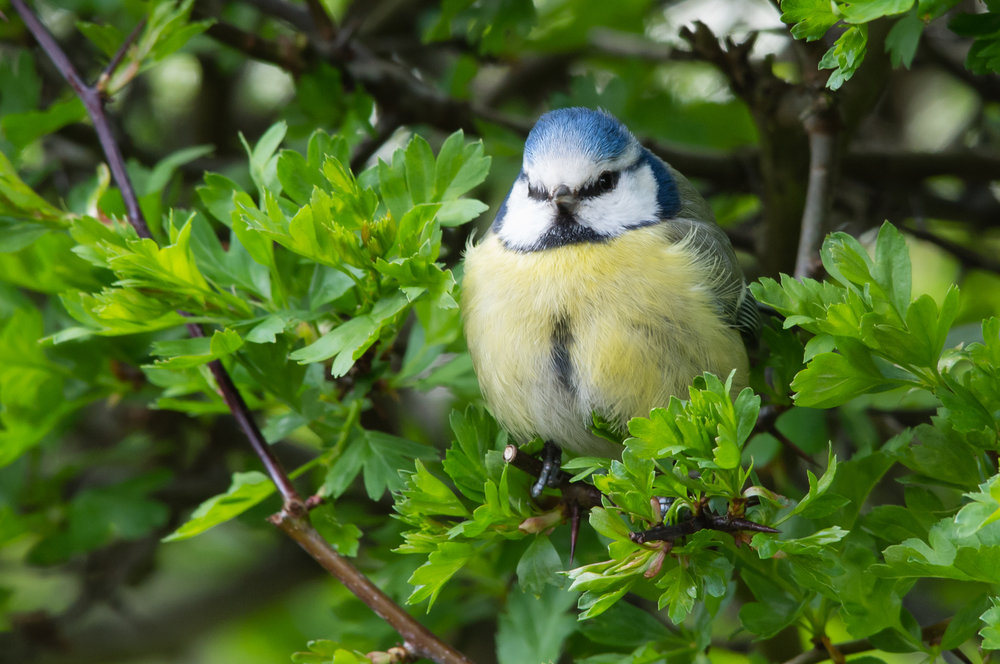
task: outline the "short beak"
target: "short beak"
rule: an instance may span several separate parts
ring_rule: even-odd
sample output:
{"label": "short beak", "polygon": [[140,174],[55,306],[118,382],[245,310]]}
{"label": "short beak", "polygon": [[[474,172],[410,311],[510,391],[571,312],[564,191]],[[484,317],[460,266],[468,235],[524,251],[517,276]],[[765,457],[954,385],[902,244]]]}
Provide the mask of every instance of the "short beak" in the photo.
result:
{"label": "short beak", "polygon": [[569,212],[574,211],[578,203],[578,198],[570,189],[567,185],[561,183],[552,194],[551,199],[560,209]]}

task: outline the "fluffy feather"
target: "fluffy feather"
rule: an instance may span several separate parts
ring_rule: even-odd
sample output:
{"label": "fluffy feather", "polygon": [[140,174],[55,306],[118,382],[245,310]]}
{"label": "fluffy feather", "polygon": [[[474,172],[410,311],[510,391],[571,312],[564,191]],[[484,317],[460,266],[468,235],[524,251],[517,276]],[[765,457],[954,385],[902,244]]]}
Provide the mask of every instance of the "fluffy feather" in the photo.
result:
{"label": "fluffy feather", "polygon": [[726,377],[734,368],[736,390],[747,384],[748,361],[738,328],[751,301],[727,237],[713,222],[709,207],[681,175],[642,148],[626,128],[607,114],[585,109],[567,109],[542,116],[526,143],[524,166],[487,237],[467,251],[462,303],[466,335],[483,394],[499,422],[519,439],[540,436],[576,453],[617,456],[616,446],[588,432],[593,410],[623,429],[629,418],[647,415],[652,407],[667,405],[671,395],[686,397],[690,380],[707,370]]}

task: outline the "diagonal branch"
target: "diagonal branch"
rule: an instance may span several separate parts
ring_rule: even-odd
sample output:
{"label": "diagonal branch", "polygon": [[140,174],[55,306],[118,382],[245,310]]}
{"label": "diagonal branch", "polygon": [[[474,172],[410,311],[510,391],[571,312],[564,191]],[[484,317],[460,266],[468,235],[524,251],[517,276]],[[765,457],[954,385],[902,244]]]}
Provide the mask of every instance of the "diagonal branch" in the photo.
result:
{"label": "diagonal branch", "polygon": [[46,28],[26,5],[23,0],[11,0],[11,4],[21,16],[26,26],[83,103],[91,119],[113,176],[118,184],[123,196],[129,221],[140,237],[153,238],[139,205],[137,197],[126,173],[124,159],[112,134],[105,112],[102,98],[97,88],[86,85],[64,52]]}
{"label": "diagonal branch", "polygon": [[[305,549],[310,555],[396,630],[404,638],[409,652],[445,664],[470,664],[470,660],[438,638],[412,617],[334,550],[309,522],[307,508],[258,428],[246,403],[221,363],[217,360],[209,364],[223,398],[283,497],[284,507],[270,520]],[[98,88],[84,84],[68,57],[52,36],[22,0],[10,0],[40,45],[85,104],[126,205],[128,219],[141,238],[153,239],[141,211],[135,191],[125,169],[122,155],[113,137]],[[202,337],[205,333],[199,325],[191,323],[186,326],[193,337]]]}
{"label": "diagonal branch", "polygon": [[136,25],[121,45],[99,77],[95,86],[98,93],[102,95],[108,94],[107,85],[115,71],[121,63],[131,46],[141,33],[148,21],[145,16]]}

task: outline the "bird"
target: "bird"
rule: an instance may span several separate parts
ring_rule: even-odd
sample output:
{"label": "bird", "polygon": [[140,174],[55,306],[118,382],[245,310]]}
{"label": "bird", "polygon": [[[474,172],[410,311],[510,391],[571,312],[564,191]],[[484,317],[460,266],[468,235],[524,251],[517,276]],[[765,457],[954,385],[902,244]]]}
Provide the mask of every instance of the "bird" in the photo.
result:
{"label": "bird", "polygon": [[500,425],[521,442],[541,437],[555,459],[531,491],[536,496],[553,482],[562,450],[585,456],[620,457],[622,446],[592,432],[594,413],[623,433],[629,420],[668,405],[671,395],[686,399],[691,381],[705,371],[732,378],[734,393],[748,384],[749,363],[745,340],[755,336],[760,321],[729,238],[715,222],[711,208],[686,178],[642,145],[625,125],[605,110],[570,106],[542,114],[525,139],[521,169],[485,236],[465,248],[461,303],[464,333],[485,402]]}

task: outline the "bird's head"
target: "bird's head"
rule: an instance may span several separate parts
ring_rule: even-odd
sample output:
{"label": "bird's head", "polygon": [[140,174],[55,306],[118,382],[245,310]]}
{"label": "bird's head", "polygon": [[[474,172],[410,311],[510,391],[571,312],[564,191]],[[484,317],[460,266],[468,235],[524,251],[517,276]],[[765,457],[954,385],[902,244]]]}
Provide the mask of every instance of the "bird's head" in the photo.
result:
{"label": "bird's head", "polygon": [[492,226],[508,248],[519,251],[535,251],[573,243],[606,241],[632,229],[656,223],[673,216],[680,208],[677,186],[667,166],[643,147],[623,124],[606,112],[582,108],[564,108],[547,113],[538,120],[526,139],[522,169]]}

